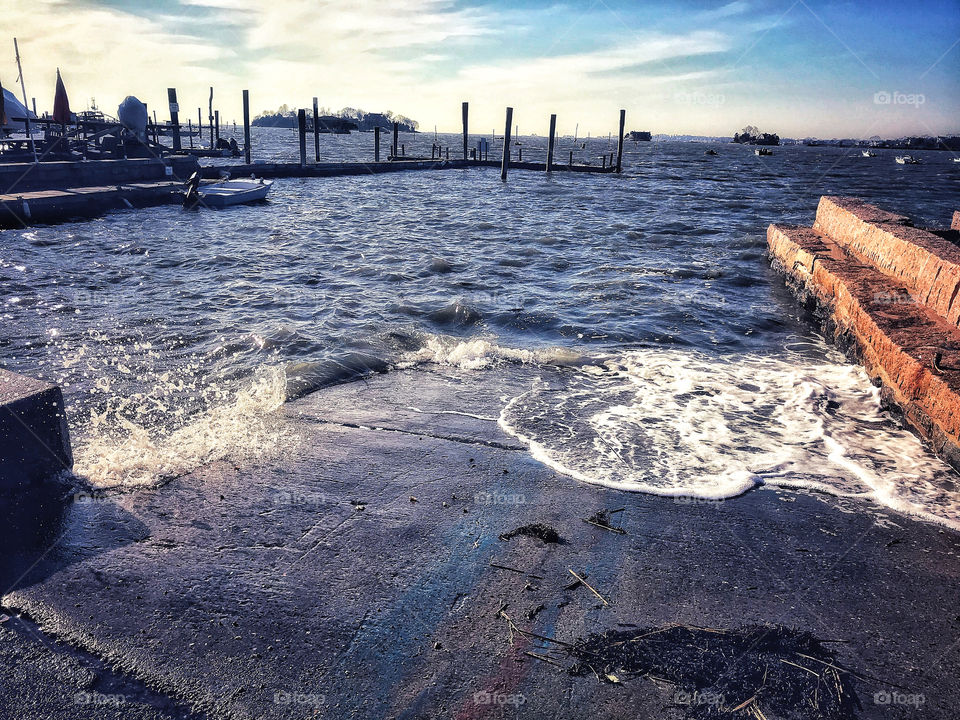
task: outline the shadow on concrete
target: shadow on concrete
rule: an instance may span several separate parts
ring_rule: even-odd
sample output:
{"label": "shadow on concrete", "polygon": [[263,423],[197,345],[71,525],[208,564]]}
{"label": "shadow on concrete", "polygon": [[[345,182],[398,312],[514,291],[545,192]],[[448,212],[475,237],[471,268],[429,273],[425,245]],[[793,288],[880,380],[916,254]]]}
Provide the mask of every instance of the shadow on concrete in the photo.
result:
{"label": "shadow on concrete", "polygon": [[[42,581],[59,569],[91,555],[106,552],[149,535],[144,525],[105,496],[80,491],[65,479],[53,479],[14,489],[7,489],[0,493],[0,545],[3,549],[0,559],[0,596]],[[115,531],[118,526],[124,527],[123,533]],[[95,514],[101,522],[91,522]]]}

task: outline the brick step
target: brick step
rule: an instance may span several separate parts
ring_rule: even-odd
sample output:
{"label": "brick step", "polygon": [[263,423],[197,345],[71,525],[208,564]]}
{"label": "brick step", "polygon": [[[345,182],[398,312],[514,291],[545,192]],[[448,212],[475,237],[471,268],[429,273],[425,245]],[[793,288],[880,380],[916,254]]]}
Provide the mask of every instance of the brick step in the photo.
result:
{"label": "brick step", "polygon": [[847,250],[825,233],[811,228],[771,225],[768,230],[768,246],[773,262],[783,270],[801,295],[813,300],[833,337],[828,338],[842,347],[853,350],[873,380],[883,385],[883,398],[900,409],[909,425],[933,445],[933,449],[956,468],[960,467],[960,368],[960,346],[960,330],[917,297],[907,283],[899,282]]}

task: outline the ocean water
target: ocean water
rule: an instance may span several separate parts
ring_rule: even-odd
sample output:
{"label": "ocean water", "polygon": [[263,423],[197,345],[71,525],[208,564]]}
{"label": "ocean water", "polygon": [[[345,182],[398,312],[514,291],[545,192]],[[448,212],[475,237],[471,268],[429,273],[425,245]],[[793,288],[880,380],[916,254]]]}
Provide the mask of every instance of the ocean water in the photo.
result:
{"label": "ocean water", "polygon": [[[483,374],[519,364],[533,370],[530,389],[503,405],[500,425],[571,482],[598,483],[627,490],[709,500],[730,497],[763,485],[802,487],[875,503],[960,529],[960,495],[952,471],[886,416],[866,375],[827,345],[805,318],[765,258],[765,229],[770,222],[811,223],[821,194],[847,194],[911,216],[919,225],[944,226],[960,200],[960,168],[944,153],[920,153],[923,165],[897,166],[892,150],[864,159],[856,149],[782,147],[771,157],[757,158],[750,148],[717,144],[718,156],[706,156],[704,143],[627,143],[621,177],[513,171],[505,185],[492,168],[278,181],[267,204],[221,211],[186,212],[176,207],[118,212],[96,220],[3,232],[0,247],[0,364],[64,386],[79,478],[100,488],[152,485],[217,458],[239,458],[277,444],[268,417],[287,400],[327,385],[379,372],[444,364]],[[323,160],[373,159],[372,134],[321,137]],[[293,130],[255,130],[254,159],[292,159],[297,153]],[[615,147],[606,139],[562,139],[556,157],[594,162]],[[402,135],[408,155],[429,155],[433,134]],[[524,159],[543,159],[545,139],[522,136]],[[439,135],[440,145],[456,148],[460,136]]]}

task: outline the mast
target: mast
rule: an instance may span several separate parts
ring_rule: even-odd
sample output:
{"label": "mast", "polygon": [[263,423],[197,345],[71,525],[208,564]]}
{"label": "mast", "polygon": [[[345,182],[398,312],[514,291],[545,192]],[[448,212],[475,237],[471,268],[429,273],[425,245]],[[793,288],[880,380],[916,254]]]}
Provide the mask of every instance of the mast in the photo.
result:
{"label": "mast", "polygon": [[23,75],[21,61],[19,51],[17,38],[14,38],[15,51],[21,87],[24,100],[25,118],[25,126],[34,158],[34,163],[39,163],[38,157],[30,123],[29,112],[27,109],[27,97]]}

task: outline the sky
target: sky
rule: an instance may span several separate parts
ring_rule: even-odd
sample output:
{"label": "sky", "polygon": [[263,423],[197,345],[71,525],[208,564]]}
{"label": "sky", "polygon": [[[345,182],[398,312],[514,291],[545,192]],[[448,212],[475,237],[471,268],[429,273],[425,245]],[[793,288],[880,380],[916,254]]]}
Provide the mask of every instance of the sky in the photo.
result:
{"label": "sky", "polygon": [[735,0],[731,2],[624,2],[620,0],[480,0],[0,0],[0,83],[10,89],[18,79],[12,37],[19,40],[28,97],[36,97],[39,111],[52,110],[57,67],[61,69],[73,111],[86,109],[93,97],[101,109],[112,115],[125,95],[134,95],[168,119],[166,88],[176,87],[182,114],[196,119],[198,106],[206,109],[210,85],[223,122],[242,121],[241,90],[250,89],[252,115],[286,105],[309,108],[315,95],[321,106],[396,112],[420,121],[421,130],[460,131],[461,101],[469,101],[472,131],[502,130],[505,106],[512,106],[520,134],[546,134],[551,113],[557,113],[559,134],[616,132],[619,108],[627,110],[627,128],[669,134],[728,136],[748,125],[786,137],[853,137],[960,134],[960,0],[904,2],[825,2],[818,0]]}

